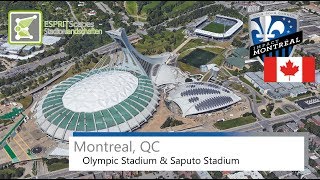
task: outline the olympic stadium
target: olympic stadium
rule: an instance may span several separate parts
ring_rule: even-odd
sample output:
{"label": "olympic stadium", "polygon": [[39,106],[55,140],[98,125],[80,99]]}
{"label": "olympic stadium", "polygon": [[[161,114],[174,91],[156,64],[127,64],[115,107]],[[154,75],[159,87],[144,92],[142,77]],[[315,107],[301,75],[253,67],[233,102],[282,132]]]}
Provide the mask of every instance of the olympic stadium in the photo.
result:
{"label": "olympic stadium", "polygon": [[[242,28],[243,24],[241,20],[234,18],[226,16],[220,15],[216,15],[215,20],[212,22],[208,21],[208,19],[205,19],[194,31],[195,34],[199,36],[204,37],[216,39],[229,39]],[[210,26],[213,26],[207,30],[205,29]],[[222,28],[222,29],[218,27],[219,26],[223,27]]]}

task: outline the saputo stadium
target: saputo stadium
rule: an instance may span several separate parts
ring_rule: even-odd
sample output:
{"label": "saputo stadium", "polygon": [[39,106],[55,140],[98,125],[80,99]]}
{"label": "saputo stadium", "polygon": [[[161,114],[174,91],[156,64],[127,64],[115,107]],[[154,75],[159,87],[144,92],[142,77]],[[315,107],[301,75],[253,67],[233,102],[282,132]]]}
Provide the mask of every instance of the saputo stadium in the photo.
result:
{"label": "saputo stadium", "polygon": [[113,58],[108,65],[79,74],[69,78],[52,87],[42,98],[35,107],[35,114],[36,122],[42,131],[53,138],[67,143],[71,134],[75,131],[86,132],[124,132],[133,131],[140,127],[150,119],[156,111],[160,98],[159,90],[163,89],[165,85],[172,86],[169,100],[176,102],[183,111],[185,116],[189,115],[202,113],[226,107],[238,102],[241,98],[234,94],[229,90],[218,85],[206,83],[190,82],[186,82],[187,77],[175,67],[165,64],[171,57],[170,53],[149,57],[140,54],[130,43],[124,29],[107,31],[108,35],[114,40],[121,50],[121,54],[120,58]]}
{"label": "saputo stadium", "polygon": [[202,21],[198,23],[194,32],[196,35],[208,38],[219,39],[229,39],[242,28],[243,24],[241,20],[234,18],[226,16],[220,15],[216,15],[214,21],[209,21],[208,17],[200,20]]}

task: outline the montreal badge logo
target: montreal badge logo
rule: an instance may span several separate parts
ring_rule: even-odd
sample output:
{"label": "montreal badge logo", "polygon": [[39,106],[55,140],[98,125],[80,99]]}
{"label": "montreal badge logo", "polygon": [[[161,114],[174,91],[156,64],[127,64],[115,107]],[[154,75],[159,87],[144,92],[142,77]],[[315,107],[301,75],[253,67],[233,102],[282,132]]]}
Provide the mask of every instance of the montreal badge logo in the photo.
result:
{"label": "montreal badge logo", "polygon": [[298,31],[298,16],[290,13],[278,11],[266,11],[264,12],[257,13],[249,16],[249,33],[251,46],[250,49],[250,58],[257,58],[263,65],[265,57],[291,57],[295,49],[295,45],[299,44],[303,42],[302,35],[302,31]]}

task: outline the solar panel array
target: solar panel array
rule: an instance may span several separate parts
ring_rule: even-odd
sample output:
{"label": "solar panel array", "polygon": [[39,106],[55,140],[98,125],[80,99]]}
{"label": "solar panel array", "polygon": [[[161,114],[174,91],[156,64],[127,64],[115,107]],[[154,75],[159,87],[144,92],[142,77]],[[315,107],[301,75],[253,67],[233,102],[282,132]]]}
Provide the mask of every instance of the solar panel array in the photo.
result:
{"label": "solar panel array", "polygon": [[184,97],[184,96],[199,95],[214,94],[220,94],[220,91],[214,89],[204,88],[196,88],[194,89],[190,89],[183,92],[181,92],[181,96]]}
{"label": "solar panel array", "polygon": [[209,87],[217,88],[221,88],[217,85],[215,84],[208,84]]}
{"label": "solar panel array", "polygon": [[199,97],[191,97],[191,98],[187,100],[191,103],[193,103],[199,100]]}
{"label": "solar panel array", "polygon": [[221,90],[227,93],[230,93],[230,91],[226,89],[222,88],[224,89]]}
{"label": "solar panel array", "polygon": [[178,104],[181,109],[184,116],[210,111],[222,108],[238,102],[241,98],[228,89],[222,86],[215,84],[207,82],[190,82],[179,86],[175,91],[170,92],[169,96],[174,102]]}
{"label": "solar panel array", "polygon": [[233,101],[231,97],[225,96],[217,96],[219,97],[215,97],[207,99],[201,102],[196,105],[195,106],[196,110],[199,111],[205,110],[208,109],[212,109],[216,107],[224,106],[229,104]]}

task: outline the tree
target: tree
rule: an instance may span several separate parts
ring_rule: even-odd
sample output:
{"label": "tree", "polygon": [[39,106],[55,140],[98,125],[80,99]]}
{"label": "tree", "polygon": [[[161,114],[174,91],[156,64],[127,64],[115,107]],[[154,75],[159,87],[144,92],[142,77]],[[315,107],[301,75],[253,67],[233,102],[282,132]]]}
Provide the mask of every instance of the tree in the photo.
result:
{"label": "tree", "polygon": [[39,84],[43,84],[45,82],[45,78],[42,76],[41,75],[38,79]]}
{"label": "tree", "polygon": [[232,43],[233,46],[238,47],[243,47],[243,43],[239,40],[236,38],[235,37]]}
{"label": "tree", "polygon": [[215,179],[221,179],[223,176],[222,172],[219,171],[215,171],[211,173],[212,178]]}

